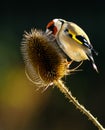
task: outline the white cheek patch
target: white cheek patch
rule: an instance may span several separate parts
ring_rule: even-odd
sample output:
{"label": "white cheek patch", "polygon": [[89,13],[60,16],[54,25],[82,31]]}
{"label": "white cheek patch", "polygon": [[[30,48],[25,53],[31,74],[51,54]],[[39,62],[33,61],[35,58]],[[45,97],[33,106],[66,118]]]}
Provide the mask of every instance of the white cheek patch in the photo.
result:
{"label": "white cheek patch", "polygon": [[53,20],[55,25],[57,29],[57,32],[59,32],[61,28],[62,24],[59,20],[60,19],[55,19]]}
{"label": "white cheek patch", "polygon": [[57,18],[53,20],[55,23],[59,20]]}

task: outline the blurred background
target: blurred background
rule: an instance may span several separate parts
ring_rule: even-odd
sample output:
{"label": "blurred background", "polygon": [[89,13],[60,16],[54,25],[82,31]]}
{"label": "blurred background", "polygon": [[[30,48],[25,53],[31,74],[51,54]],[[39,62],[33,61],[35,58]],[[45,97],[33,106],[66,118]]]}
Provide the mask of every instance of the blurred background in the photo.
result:
{"label": "blurred background", "polygon": [[47,23],[54,18],[62,18],[66,20],[71,21],[76,23],[83,28],[88,35],[90,40],[94,47],[99,53],[99,55],[94,57],[97,66],[99,70],[99,75],[94,71],[90,62],[85,61],[81,67],[84,71],[77,72],[65,78],[64,79],[65,83],[69,88],[74,96],[78,99],[80,103],[84,105],[94,116],[98,118],[99,122],[105,127],[105,35],[105,5],[103,0],[95,0],[91,2],[87,1],[38,1],[25,1],[21,2],[17,1],[4,1],[0,5],[0,130],[78,130],[97,130],[97,128],[82,114],[72,105],[56,87],[52,88],[48,88],[48,90],[43,93],[36,91],[36,88],[27,78],[24,71],[24,64],[21,53],[20,48],[23,34],[25,30],[29,32],[31,28],[35,28],[44,30]]}

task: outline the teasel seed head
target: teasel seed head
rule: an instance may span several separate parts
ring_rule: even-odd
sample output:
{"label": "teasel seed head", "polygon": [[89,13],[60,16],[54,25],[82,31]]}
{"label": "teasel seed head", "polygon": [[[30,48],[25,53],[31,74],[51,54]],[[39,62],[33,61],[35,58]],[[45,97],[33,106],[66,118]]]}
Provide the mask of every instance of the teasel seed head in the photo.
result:
{"label": "teasel seed head", "polygon": [[27,32],[24,33],[22,42],[21,47],[21,51],[25,62],[26,70],[26,74],[29,80],[31,80],[36,86],[41,87],[46,87],[53,84],[54,82],[60,79],[65,75],[67,75],[69,62],[65,59],[61,53],[59,53],[58,48],[54,45],[55,43],[55,41],[52,41],[43,31],[35,29],[31,29],[31,30],[29,33]]}

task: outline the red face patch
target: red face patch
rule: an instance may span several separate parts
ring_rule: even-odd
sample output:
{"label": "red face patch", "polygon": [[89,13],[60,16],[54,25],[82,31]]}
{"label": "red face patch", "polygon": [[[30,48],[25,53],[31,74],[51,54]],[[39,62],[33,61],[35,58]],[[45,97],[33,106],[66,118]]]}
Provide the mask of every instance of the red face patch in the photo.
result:
{"label": "red face patch", "polygon": [[57,31],[57,27],[55,25],[53,29],[53,34],[56,35]]}
{"label": "red face patch", "polygon": [[54,21],[52,21],[48,23],[46,27],[46,29],[47,29],[51,30],[53,35],[56,35],[57,29],[58,28],[54,25]]}
{"label": "red face patch", "polygon": [[49,29],[53,24],[54,26],[54,22],[52,21],[51,21],[47,24],[46,28]]}

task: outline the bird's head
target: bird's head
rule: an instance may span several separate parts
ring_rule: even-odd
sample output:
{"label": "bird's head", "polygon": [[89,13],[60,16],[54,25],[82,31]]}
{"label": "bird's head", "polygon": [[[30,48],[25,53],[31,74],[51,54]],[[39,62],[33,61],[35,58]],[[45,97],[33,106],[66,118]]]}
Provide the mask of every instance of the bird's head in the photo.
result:
{"label": "bird's head", "polygon": [[54,36],[58,36],[57,35],[65,21],[66,20],[60,19],[56,19],[58,18],[52,20],[47,24],[46,29],[46,33],[49,34],[53,34]]}

